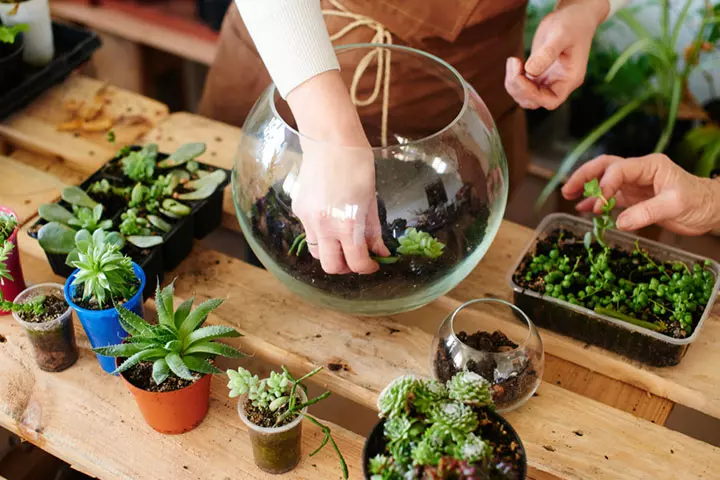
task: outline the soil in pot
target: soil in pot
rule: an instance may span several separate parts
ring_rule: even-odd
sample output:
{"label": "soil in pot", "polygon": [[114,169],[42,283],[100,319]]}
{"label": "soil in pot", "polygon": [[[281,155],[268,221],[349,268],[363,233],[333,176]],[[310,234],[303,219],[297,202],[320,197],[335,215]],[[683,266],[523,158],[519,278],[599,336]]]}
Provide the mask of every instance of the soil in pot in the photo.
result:
{"label": "soil in pot", "polygon": [[[498,364],[493,355],[489,355],[483,358],[473,359],[467,362],[466,369],[480,375],[492,384],[493,399],[498,409],[508,408],[514,405],[531,394],[537,386],[538,374],[532,361],[528,357],[523,358],[522,366],[503,378],[496,378],[496,371]],[[500,353],[515,350],[519,346],[500,331],[491,332],[479,331],[472,334],[462,331],[457,333],[457,338],[464,344],[480,352]],[[439,380],[444,383],[448,381],[460,371],[455,364],[445,343],[441,343],[436,354],[435,371]]]}
{"label": "soil in pot", "polygon": [[[124,372],[122,374],[127,381],[137,388],[150,392],[156,392],[156,393],[177,391],[190,386],[203,376],[199,374],[193,374],[195,381],[184,380],[172,375],[159,385],[155,383],[152,378],[153,362],[140,362],[140,363]],[[125,360],[121,358],[120,363]]]}
{"label": "soil in pot", "polygon": [[296,417],[289,417],[285,419],[280,423],[276,425],[276,419],[274,414],[268,410],[255,407],[249,399],[244,402],[244,407],[247,418],[255,425],[265,428],[278,428],[288,424],[295,420]]}
{"label": "soil in pot", "polygon": [[[47,294],[43,302],[44,311],[39,317],[30,312],[17,312],[20,319],[28,324],[25,329],[34,349],[37,364],[43,370],[51,372],[58,372],[66,369],[75,363],[78,357],[78,353],[71,315],[68,310],[68,306],[63,297],[59,293]],[[22,303],[26,303],[36,296],[25,298]],[[59,318],[66,314],[65,318]]]}
{"label": "soil in pot", "polygon": [[368,275],[347,274],[343,275],[330,275],[324,272],[320,263],[305,250],[298,255],[289,253],[295,239],[304,232],[303,226],[292,213],[291,199],[279,188],[272,188],[267,195],[254,203],[251,214],[254,237],[277,264],[288,274],[305,284],[347,300],[372,300],[382,298],[408,296],[449,275],[482,242],[489,217],[487,202],[476,197],[469,184],[460,187],[454,198],[448,199],[442,180],[438,175],[435,182],[428,182],[426,192],[429,208],[419,212],[408,212],[407,218],[388,219],[388,211],[382,198],[383,192],[390,192],[394,185],[402,185],[400,179],[420,175],[434,175],[423,170],[431,168],[421,162],[382,161],[376,163],[378,199],[378,207],[383,240],[393,255],[399,245],[397,239],[409,226],[428,233],[445,245],[443,254],[435,259],[414,255],[400,256],[396,263],[382,264],[376,273]]}
{"label": "soil in pot", "polygon": [[134,296],[141,284],[140,279],[134,278],[131,285],[133,294],[128,298],[113,297],[112,299],[106,299],[105,303],[101,306],[99,305],[94,297],[87,299],[82,298],[82,289],[76,289],[72,301],[78,306],[88,310],[104,310],[112,307],[113,303],[118,304],[124,304]]}

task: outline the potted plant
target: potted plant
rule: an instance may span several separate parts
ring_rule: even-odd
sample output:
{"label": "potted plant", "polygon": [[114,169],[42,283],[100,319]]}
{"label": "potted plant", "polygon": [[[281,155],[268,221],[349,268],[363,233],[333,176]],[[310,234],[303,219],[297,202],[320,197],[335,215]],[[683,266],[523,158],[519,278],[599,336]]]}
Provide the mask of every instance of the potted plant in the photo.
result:
{"label": "potted plant", "polygon": [[[607,72],[605,80],[610,83],[635,56],[646,55],[649,62],[649,76],[638,93],[616,109],[612,115],[585,136],[563,160],[557,173],[546,186],[536,202],[536,208],[541,207],[560,183],[572,170],[589,149],[605,136],[606,151],[623,156],[635,156],[651,153],[646,147],[637,150],[636,146],[647,133],[655,131],[652,151],[663,152],[675,148],[695,121],[707,119],[707,114],[694,98],[689,89],[689,78],[694,73],[708,68],[713,59],[706,56],[714,49],[712,27],[720,18],[709,1],[703,8],[700,25],[682,60],[676,51],[680,34],[686,23],[693,0],[685,0],[675,22],[671,22],[670,0],[661,0],[661,34],[654,35],[645,29],[629,8],[618,12],[617,18],[627,26],[637,38],[617,59]],[[632,151],[621,151],[617,144],[632,145]],[[626,122],[632,115],[640,118],[639,122]],[[617,141],[628,132],[625,139]],[[682,124],[678,126],[679,118]]]}
{"label": "potted plant", "polygon": [[48,0],[0,0],[0,18],[5,25],[11,26],[21,24],[27,24],[28,28],[24,41],[23,61],[34,66],[44,66],[54,58],[54,45],[53,32]]}
{"label": "potted plant", "polygon": [[[120,322],[118,311],[114,305],[121,305],[142,317],[144,313],[142,299],[142,294],[146,280],[144,271],[128,257],[120,253],[121,237],[115,232],[107,233],[102,230],[96,230],[92,235],[86,230],[80,230],[75,237],[75,249],[68,257],[68,262],[77,269],[67,278],[64,289],[65,300],[76,312],[93,347],[101,347],[118,344],[126,337],[127,333]],[[110,373],[116,370],[114,358],[97,354],[102,369]]]}
{"label": "potted plant", "polygon": [[116,367],[112,374],[119,374],[133,395],[147,423],[156,431],[166,434],[180,434],[191,430],[201,423],[208,411],[211,374],[223,373],[214,366],[214,358],[219,357],[241,358],[243,354],[231,346],[214,341],[221,338],[240,337],[239,333],[231,327],[217,325],[203,326],[209,314],[222,304],[222,299],[209,299],[193,309],[193,299],[186,300],[175,309],[173,303],[174,285],[170,284],[161,290],[158,283],[156,294],[158,322],[154,325],[148,323],[140,316],[122,306],[117,306],[120,323],[129,334],[122,343],[93,349],[97,354],[115,358]]}
{"label": "potted plant", "polygon": [[585,196],[599,198],[603,201],[602,215],[595,217],[592,222],[568,215],[554,214],[547,217],[537,229],[536,235],[511,272],[510,284],[514,291],[514,303],[531,317],[536,324],[591,344],[600,346],[653,366],[665,366],[678,364],[689,346],[697,337],[705,320],[710,314],[720,283],[720,264],[655,242],[643,240],[636,236],[612,230],[614,223],[611,214],[616,202],[614,198],[603,198],[598,179],[585,184]]}
{"label": "potted plant", "polygon": [[[18,224],[16,214],[9,209],[5,207],[0,206],[0,296],[7,301],[13,301],[19,293],[23,291],[26,287],[20,262],[19,252],[17,248],[17,242]],[[0,315],[4,315],[9,314],[9,311],[0,307]]]}
{"label": "potted plant", "polygon": [[436,479],[470,480],[490,478],[497,479],[525,479],[527,468],[525,450],[519,437],[507,421],[494,412],[490,384],[474,372],[461,371],[444,384],[433,380],[420,379],[410,375],[397,378],[384,389],[378,398],[378,408],[382,419],[369,435],[363,453],[364,478],[371,480]]}
{"label": "potted plant", "polygon": [[346,463],[328,427],[307,412],[308,407],[321,401],[329,396],[331,392],[326,392],[310,401],[307,396],[307,389],[302,382],[321,372],[322,366],[296,380],[283,365],[282,372],[271,372],[269,378],[262,380],[241,367],[236,371],[228,369],[230,398],[240,397],[238,408],[240,417],[249,430],[255,464],[263,471],[273,474],[285,473],[296,467],[300,460],[302,440],[302,420],[306,419],[321,428],[325,436],[320,446],[309,456],[314,456],[329,442],[337,454],[340,462],[343,478],[348,479],[348,471]]}
{"label": "potted plant", "polygon": [[27,24],[21,24],[9,26],[4,26],[0,18],[0,91],[6,91],[10,90],[20,83],[23,73],[22,57],[24,44],[22,32],[26,32],[28,28]]}
{"label": "potted plant", "polygon": [[78,358],[78,353],[72,319],[72,311],[64,299],[62,285],[51,283],[44,283],[27,288],[17,296],[14,302],[0,300],[0,308],[11,311],[16,320],[23,328],[33,347],[36,362],[41,370],[51,372],[60,372],[72,366]]}

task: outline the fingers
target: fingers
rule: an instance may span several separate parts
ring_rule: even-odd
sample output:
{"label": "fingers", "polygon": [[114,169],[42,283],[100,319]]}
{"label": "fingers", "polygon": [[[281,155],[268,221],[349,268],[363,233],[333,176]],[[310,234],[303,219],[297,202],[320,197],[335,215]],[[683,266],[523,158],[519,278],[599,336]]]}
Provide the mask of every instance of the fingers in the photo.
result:
{"label": "fingers", "polygon": [[525,65],[525,71],[531,76],[538,77],[545,73],[560,56],[567,47],[567,36],[559,34],[558,30],[553,30],[548,35],[544,42],[536,48],[533,48],[530,56]]}
{"label": "fingers", "polygon": [[525,76],[523,69],[522,63],[518,58],[510,57],[506,63],[506,70],[505,87],[508,92],[522,108],[529,109],[536,109],[540,107],[539,101],[541,96],[539,88]]}
{"label": "fingers", "polygon": [[662,193],[661,194],[630,207],[620,214],[617,221],[617,229],[629,231],[635,230],[670,219],[674,218],[681,213],[681,208],[680,204],[672,194]]}
{"label": "fingers", "polygon": [[320,237],[318,241],[319,254],[321,265],[324,271],[329,274],[343,274],[350,273],[350,270],[347,265],[342,251],[340,242],[333,238],[324,238]]}
{"label": "fingers", "polygon": [[319,250],[318,236],[314,228],[309,228],[305,227],[306,239],[306,244],[311,255],[316,259],[320,259]]}
{"label": "fingers", "polygon": [[390,251],[386,246],[382,238],[382,232],[377,204],[377,202],[373,202],[370,208],[370,211],[367,218],[367,224],[365,232],[367,244],[368,248],[374,253],[379,256],[385,257],[390,255]]}
{"label": "fingers", "polygon": [[609,166],[623,159],[619,157],[607,155],[603,155],[584,164],[574,172],[566,182],[561,191],[564,197],[569,200],[573,200],[579,198],[583,193],[585,183],[593,179],[602,177]]}

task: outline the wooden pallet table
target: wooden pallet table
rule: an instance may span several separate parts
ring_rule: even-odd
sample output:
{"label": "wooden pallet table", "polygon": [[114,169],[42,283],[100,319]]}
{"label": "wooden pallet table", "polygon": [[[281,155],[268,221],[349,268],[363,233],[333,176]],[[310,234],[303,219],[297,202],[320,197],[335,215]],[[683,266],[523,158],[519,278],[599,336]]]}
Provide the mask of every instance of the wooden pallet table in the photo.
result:
{"label": "wooden pallet table", "polygon": [[[720,312],[716,309],[701,339],[678,368],[648,369],[543,330],[547,359],[544,380],[535,398],[508,417],[526,443],[532,479],[561,479],[716,478],[720,449],[662,427],[675,401],[718,416],[720,374],[710,368],[720,360],[712,348],[720,337]],[[316,379],[322,386],[365,407],[374,408],[377,394],[392,378],[405,373],[429,374],[431,336],[443,318],[464,300],[488,295],[511,298],[504,278],[532,231],[505,221],[492,248],[476,270],[450,294],[417,311],[400,315],[366,319],[320,309],[289,293],[270,273],[197,244],[191,256],[167,279],[177,276],[176,291],[179,300],[194,295],[200,300],[217,296],[228,299],[210,318],[210,322],[233,325],[246,335],[234,343],[245,351],[273,364],[282,363],[299,372],[320,364],[328,367]],[[34,365],[27,341],[12,320],[0,317],[0,424],[85,472],[100,478],[218,478],[243,479],[266,478],[253,467],[245,430],[220,378],[214,379],[210,414],[197,430],[175,438],[156,434],[144,423],[130,395],[120,382],[103,374],[93,358],[82,330],[77,328],[82,354],[77,366],[57,375],[40,372]],[[20,210],[25,229],[34,222],[37,204],[55,198],[64,184],[76,184],[115,152],[98,138],[79,138],[57,131],[51,146],[46,139],[47,127],[35,131],[31,126],[46,115],[34,106],[0,126],[0,138],[8,144],[9,159],[0,159],[0,170],[23,171],[26,185],[9,196],[0,188],[0,200]],[[154,127],[122,141],[153,141],[166,151],[188,141],[205,141],[209,147],[202,161],[227,168],[232,167],[240,130],[185,113],[164,116]],[[29,282],[56,281],[38,244],[22,232],[19,246]],[[331,450],[306,460],[286,478],[338,478],[337,464]],[[348,458],[353,478],[361,478],[360,455],[363,439],[340,426],[333,427]],[[226,194],[224,225],[237,229],[232,203]],[[317,442],[319,432],[308,425],[306,452]],[[117,96],[136,106],[148,101],[120,91]],[[90,143],[104,157],[99,159],[86,153]],[[35,200],[32,191],[47,191],[46,197]],[[62,101],[61,89],[47,95]],[[68,82],[87,82],[81,76]]]}

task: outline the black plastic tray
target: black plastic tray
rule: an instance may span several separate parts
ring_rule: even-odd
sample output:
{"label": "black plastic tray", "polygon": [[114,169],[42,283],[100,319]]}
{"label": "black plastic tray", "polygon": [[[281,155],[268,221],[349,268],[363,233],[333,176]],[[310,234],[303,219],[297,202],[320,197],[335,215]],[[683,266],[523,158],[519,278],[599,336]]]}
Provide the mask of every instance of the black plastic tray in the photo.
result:
{"label": "black plastic tray", "polygon": [[23,64],[25,69],[23,78],[17,86],[9,90],[0,92],[0,121],[30,104],[42,93],[55,85],[60,83],[74,70],[90,59],[94,51],[100,47],[102,42],[94,32],[79,28],[62,24],[53,23],[53,33],[55,45],[55,56],[51,62],[43,67],[37,68]]}

